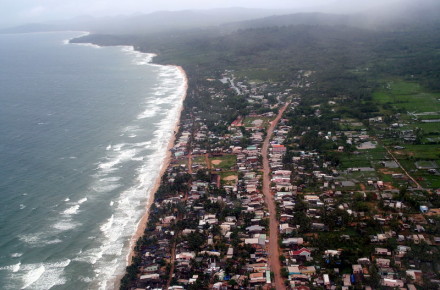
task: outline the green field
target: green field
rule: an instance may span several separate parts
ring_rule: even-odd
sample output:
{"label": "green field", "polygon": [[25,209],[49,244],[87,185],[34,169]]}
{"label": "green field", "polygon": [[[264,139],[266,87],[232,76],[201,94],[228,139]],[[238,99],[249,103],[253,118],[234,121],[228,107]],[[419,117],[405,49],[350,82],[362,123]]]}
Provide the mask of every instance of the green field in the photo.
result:
{"label": "green field", "polygon": [[379,145],[377,148],[368,150],[360,150],[360,154],[351,154],[341,153],[340,156],[341,164],[341,168],[344,169],[356,167],[374,167],[374,165],[383,160],[387,154],[385,149]]}
{"label": "green field", "polygon": [[440,93],[430,93],[423,89],[418,83],[399,80],[392,80],[384,83],[383,88],[376,92],[373,96],[375,100],[382,104],[390,104],[398,109],[403,109],[410,112],[420,113],[423,112],[436,112],[440,111]]}
{"label": "green field", "polygon": [[[406,145],[404,150],[400,150],[405,154],[401,154],[406,158],[409,156],[416,160],[418,159],[421,160],[438,160],[440,157],[440,146],[438,145]],[[403,156],[396,155],[396,157],[400,159]]]}
{"label": "green field", "polygon": [[257,120],[262,120],[263,122],[261,126],[265,128],[267,128],[268,127],[270,122],[274,119],[276,118],[274,117],[270,117],[272,118],[266,117],[246,117],[244,121],[244,126],[247,127],[253,127],[256,125],[252,124],[252,123]]}
{"label": "green field", "polygon": [[216,169],[229,170],[233,167],[236,166],[237,160],[237,159],[236,155],[223,155],[225,156],[214,157],[210,158],[210,160],[212,168]]}
{"label": "green field", "polygon": [[203,156],[196,156],[198,157],[193,157],[193,162],[192,160],[193,165],[198,165],[206,167],[207,165],[205,161],[205,157]]}

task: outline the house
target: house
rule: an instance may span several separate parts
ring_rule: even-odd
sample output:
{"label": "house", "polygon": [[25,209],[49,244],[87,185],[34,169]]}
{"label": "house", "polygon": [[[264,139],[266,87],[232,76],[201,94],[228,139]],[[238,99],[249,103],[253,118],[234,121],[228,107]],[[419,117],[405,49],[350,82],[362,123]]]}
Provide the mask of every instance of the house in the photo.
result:
{"label": "house", "polygon": [[232,259],[234,251],[235,250],[231,247],[229,247],[227,253],[226,258],[228,259]]}
{"label": "house", "polygon": [[330,279],[328,274],[324,274],[323,276],[324,286],[328,287],[332,285],[331,284]]}
{"label": "house", "polygon": [[324,253],[325,258],[326,257],[329,257],[340,256],[341,252],[340,250],[326,250]]}
{"label": "house", "polygon": [[304,241],[303,242],[303,238],[290,238],[286,239],[283,239],[282,242],[283,245],[302,245]]}
{"label": "house", "polygon": [[392,288],[399,287],[404,287],[404,282],[401,280],[393,279],[389,279],[385,278],[381,280],[381,285],[387,287],[394,287]]}
{"label": "house", "polygon": [[392,252],[385,248],[375,248],[375,254],[378,255],[382,255],[391,256]]}
{"label": "house", "polygon": [[356,261],[360,264],[363,265],[370,265],[370,260],[368,258],[364,257],[365,258],[360,258]]}
{"label": "house", "polygon": [[261,273],[252,273],[249,275],[250,281],[248,281],[252,284],[259,283],[265,283],[266,281],[265,273],[263,272],[259,272]]}
{"label": "house", "polygon": [[361,265],[357,264],[353,264],[352,266],[353,274],[361,274],[363,273],[363,269]]}
{"label": "house", "polygon": [[348,287],[352,286],[351,281],[351,275],[349,274],[343,274],[343,285],[347,287]]}
{"label": "house", "polygon": [[423,281],[422,272],[421,270],[407,270],[406,273],[411,279],[417,283],[421,283]]}
{"label": "house", "polygon": [[325,224],[321,223],[312,223],[311,228],[312,226],[313,231],[314,230],[324,231],[326,228]]}
{"label": "house", "polygon": [[290,252],[291,256],[296,257],[302,257],[306,259],[308,262],[311,258],[311,251],[306,248],[301,248],[301,249],[296,251],[292,251]]}
{"label": "house", "polygon": [[280,233],[283,234],[289,234],[293,232],[294,230],[295,229],[288,224],[286,223],[284,224],[280,224]]}
{"label": "house", "polygon": [[261,233],[265,231],[265,228],[261,226],[257,225],[253,225],[251,226],[246,228],[246,232],[247,231],[250,233]]}
{"label": "house", "polygon": [[147,281],[158,280],[160,279],[159,274],[148,274],[144,275],[141,275],[140,278],[141,281]]}
{"label": "house", "polygon": [[158,270],[159,268],[160,267],[156,264],[152,264],[154,265],[151,265],[144,267],[143,272],[154,272]]}
{"label": "house", "polygon": [[390,265],[390,261],[391,263],[390,259],[387,259],[380,258],[376,259],[376,264],[381,267],[389,267]]}

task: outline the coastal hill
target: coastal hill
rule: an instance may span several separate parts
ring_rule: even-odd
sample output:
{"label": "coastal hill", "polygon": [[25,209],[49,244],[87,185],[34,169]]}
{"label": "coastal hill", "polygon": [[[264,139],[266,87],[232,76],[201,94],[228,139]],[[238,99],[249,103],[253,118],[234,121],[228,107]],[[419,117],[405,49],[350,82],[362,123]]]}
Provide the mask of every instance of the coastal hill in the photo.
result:
{"label": "coastal hill", "polygon": [[235,7],[236,8],[224,8],[201,10],[159,11],[147,14],[141,14],[100,17],[84,16],[77,17],[69,20],[49,23],[32,23],[0,30],[0,33],[19,33],[45,31],[78,30],[83,30],[90,31],[94,33],[121,34],[140,34],[161,33],[176,30],[185,30],[199,28],[215,27],[232,22],[238,22],[277,15],[281,15],[296,12],[292,10],[260,9],[255,9]]}
{"label": "coastal hill", "polygon": [[88,31],[98,34],[127,35],[146,35],[177,31],[187,31],[197,29],[209,29],[227,33],[242,29],[257,28],[277,26],[304,25],[347,26],[368,29],[400,29],[408,25],[432,23],[439,23],[440,2],[431,0],[412,1],[402,0],[397,4],[367,5],[363,11],[349,12],[351,5],[344,0],[340,0],[330,5],[306,11],[283,9],[256,9],[237,7],[200,10],[158,11],[147,14],[122,15],[101,17],[96,17],[85,15],[63,21],[43,23],[30,23],[14,27],[0,29],[0,33],[17,33],[72,30]]}

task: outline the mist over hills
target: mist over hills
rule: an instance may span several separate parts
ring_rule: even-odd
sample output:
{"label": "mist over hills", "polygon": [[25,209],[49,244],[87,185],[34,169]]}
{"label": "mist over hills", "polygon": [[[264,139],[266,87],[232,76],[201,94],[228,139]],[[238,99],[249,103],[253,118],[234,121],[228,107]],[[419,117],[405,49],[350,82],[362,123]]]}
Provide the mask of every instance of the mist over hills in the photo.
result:
{"label": "mist over hills", "polygon": [[223,24],[231,22],[238,22],[294,12],[294,11],[263,9],[235,8],[218,8],[220,9],[197,10],[167,11],[159,11],[148,14],[139,14],[128,16],[119,16],[99,17],[83,16],[65,21],[53,23],[46,23],[28,24],[0,30],[1,33],[17,33],[43,31],[78,30],[86,30],[94,33],[129,34],[145,34],[199,28],[216,27]]}
{"label": "mist over hills", "polygon": [[440,1],[428,0],[413,1],[405,0],[371,7],[361,12],[351,13],[334,13],[334,12],[347,10],[350,4],[345,0],[341,0],[328,7],[324,11],[333,11],[333,13],[311,12],[302,12],[291,10],[270,9],[230,8],[225,8],[201,10],[159,11],[148,14],[139,14],[128,16],[118,16],[98,17],[84,16],[60,22],[29,24],[0,30],[0,33],[15,33],[49,31],[74,30],[89,31],[96,34],[131,35],[141,35],[174,31],[185,31],[193,29],[212,29],[224,32],[229,32],[240,29],[280,26],[299,25],[324,25],[339,26],[343,25],[371,29],[401,28],[407,25],[434,23],[440,22],[438,15],[440,15]]}

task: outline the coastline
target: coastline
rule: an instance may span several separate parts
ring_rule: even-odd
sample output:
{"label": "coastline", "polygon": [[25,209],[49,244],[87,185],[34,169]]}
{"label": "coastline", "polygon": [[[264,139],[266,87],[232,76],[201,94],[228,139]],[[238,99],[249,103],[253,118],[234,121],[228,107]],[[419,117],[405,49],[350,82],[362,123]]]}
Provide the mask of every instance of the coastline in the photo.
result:
{"label": "coastline", "polygon": [[[135,248],[137,240],[143,236],[148,222],[151,207],[154,202],[157,191],[159,189],[162,177],[168,168],[172,158],[172,154],[171,149],[175,146],[176,136],[180,127],[181,114],[183,110],[183,103],[186,97],[188,89],[188,83],[187,74],[181,66],[173,65],[164,65],[167,66],[174,67],[182,74],[184,83],[184,89],[180,98],[181,106],[177,113],[176,120],[174,125],[173,132],[169,139],[165,155],[159,172],[152,188],[145,193],[149,195],[145,205],[145,210],[141,218],[137,223],[135,233],[130,237],[128,252],[125,259],[125,265],[124,270],[119,273],[115,273],[113,281],[109,281],[111,286],[112,284],[114,289],[119,289],[121,280],[126,273],[125,267],[132,265],[132,258],[136,255]],[[161,64],[157,64],[153,63],[153,58],[158,55],[151,53],[140,52],[130,45],[112,45],[116,47],[127,48],[132,52],[148,56],[146,63],[150,65],[157,65],[164,66]],[[72,38],[64,41],[64,44],[84,45],[99,48],[103,46],[92,43],[80,43],[72,42],[73,39],[79,38],[85,36],[90,35],[90,32],[84,31],[80,31],[81,35]]]}
{"label": "coastline", "polygon": [[[174,127],[174,132],[171,137],[168,143],[166,155],[163,161],[158,177],[157,177],[153,187],[150,192],[147,203],[145,207],[145,212],[139,221],[136,231],[133,235],[130,241],[129,251],[126,257],[126,266],[131,265],[135,252],[134,248],[138,239],[143,236],[148,220],[151,206],[154,201],[155,195],[160,185],[162,177],[168,168],[172,157],[171,150],[174,146],[176,138],[176,135],[178,131],[180,126],[180,122],[181,114],[183,110],[183,102],[186,98],[188,87],[188,81],[186,73],[181,66],[173,66],[177,68],[184,77],[184,91],[181,97],[182,104],[178,114],[178,118]],[[115,282],[115,289],[119,288],[119,284],[122,277],[124,276],[125,272],[119,276]]]}

